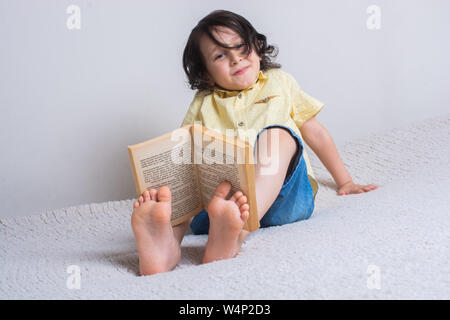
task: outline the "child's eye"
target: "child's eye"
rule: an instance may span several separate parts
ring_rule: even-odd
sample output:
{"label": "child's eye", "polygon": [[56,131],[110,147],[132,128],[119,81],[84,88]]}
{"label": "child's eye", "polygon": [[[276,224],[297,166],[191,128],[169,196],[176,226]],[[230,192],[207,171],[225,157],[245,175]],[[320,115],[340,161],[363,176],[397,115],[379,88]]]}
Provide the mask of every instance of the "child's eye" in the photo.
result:
{"label": "child's eye", "polygon": [[[238,49],[244,46],[243,42],[242,44],[240,44],[235,48]],[[215,60],[219,59],[223,54],[219,54],[221,55],[217,55],[215,58]]]}

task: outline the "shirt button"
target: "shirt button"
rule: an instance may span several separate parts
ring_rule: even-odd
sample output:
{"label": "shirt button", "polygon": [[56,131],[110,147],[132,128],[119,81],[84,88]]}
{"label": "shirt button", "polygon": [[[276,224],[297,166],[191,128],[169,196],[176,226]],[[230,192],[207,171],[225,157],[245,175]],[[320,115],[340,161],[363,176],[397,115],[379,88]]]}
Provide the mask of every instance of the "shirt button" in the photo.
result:
{"label": "shirt button", "polygon": [[244,125],[244,121],[243,123],[242,121],[238,123],[239,126],[243,126]]}
{"label": "shirt button", "polygon": [[242,94],[240,92],[238,95],[238,98],[242,98]]}

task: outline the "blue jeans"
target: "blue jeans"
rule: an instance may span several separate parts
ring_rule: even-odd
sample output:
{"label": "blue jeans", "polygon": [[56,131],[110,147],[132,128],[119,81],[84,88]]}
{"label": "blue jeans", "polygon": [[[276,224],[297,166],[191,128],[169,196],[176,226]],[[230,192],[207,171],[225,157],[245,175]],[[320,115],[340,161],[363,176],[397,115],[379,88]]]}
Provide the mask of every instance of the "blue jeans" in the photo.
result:
{"label": "blue jeans", "polygon": [[[260,130],[256,138],[257,139],[263,130],[274,127],[279,127],[289,131],[297,143],[297,149],[296,153],[292,159],[287,172],[286,176],[279,194],[271,206],[260,221],[261,228],[286,224],[308,219],[312,215],[314,208],[314,200],[312,187],[308,178],[306,164],[303,155],[303,146],[301,138],[290,128],[282,125],[271,125]],[[195,234],[207,234],[209,230],[209,218],[206,210],[203,210],[195,216],[190,225],[191,230]]]}

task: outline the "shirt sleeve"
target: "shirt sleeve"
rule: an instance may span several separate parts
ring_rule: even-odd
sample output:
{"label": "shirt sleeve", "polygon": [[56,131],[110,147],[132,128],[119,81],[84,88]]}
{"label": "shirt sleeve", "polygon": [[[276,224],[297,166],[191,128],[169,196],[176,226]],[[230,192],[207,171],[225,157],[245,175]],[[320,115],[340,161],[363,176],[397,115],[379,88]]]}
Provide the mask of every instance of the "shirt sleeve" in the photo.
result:
{"label": "shirt sleeve", "polygon": [[295,79],[290,75],[291,90],[292,108],[290,114],[291,117],[294,121],[299,129],[300,129],[305,122],[318,114],[324,106],[325,104],[311,96],[302,90]]}
{"label": "shirt sleeve", "polygon": [[193,125],[195,121],[199,121],[198,116],[203,100],[203,97],[202,97],[197,93],[192,101],[188,110],[181,125],[181,127],[187,125]]}

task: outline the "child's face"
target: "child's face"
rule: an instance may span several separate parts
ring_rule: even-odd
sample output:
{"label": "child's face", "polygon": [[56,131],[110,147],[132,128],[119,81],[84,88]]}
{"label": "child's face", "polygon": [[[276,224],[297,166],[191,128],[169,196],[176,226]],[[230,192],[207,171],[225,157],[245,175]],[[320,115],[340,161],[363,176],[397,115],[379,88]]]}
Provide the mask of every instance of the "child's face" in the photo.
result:
{"label": "child's face", "polygon": [[[260,69],[260,58],[254,49],[252,51],[250,55],[246,56],[244,51],[244,47],[233,49],[223,48],[215,44],[207,35],[203,35],[200,40],[200,49],[205,59],[206,66],[211,83],[227,90],[243,90],[249,87],[255,83],[259,75]],[[224,27],[217,27],[211,32],[216,40],[229,46],[236,46],[244,43],[241,37],[231,29]],[[235,73],[246,67],[247,69],[238,74]]]}

